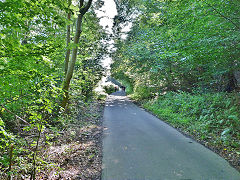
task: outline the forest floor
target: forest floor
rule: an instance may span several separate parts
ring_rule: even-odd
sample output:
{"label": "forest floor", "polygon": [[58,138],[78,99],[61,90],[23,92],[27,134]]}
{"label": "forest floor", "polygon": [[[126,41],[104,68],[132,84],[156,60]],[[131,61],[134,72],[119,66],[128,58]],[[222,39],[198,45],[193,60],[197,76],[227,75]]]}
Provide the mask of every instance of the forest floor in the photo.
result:
{"label": "forest floor", "polygon": [[42,150],[40,156],[49,164],[39,172],[36,179],[62,180],[69,179],[89,180],[92,179],[96,180],[100,179],[101,175],[102,147],[102,119],[104,107],[104,103],[98,101],[90,104],[87,108],[82,106],[76,110],[78,111],[77,119],[71,123],[69,123],[65,129],[60,132],[58,136],[55,140],[53,144]]}

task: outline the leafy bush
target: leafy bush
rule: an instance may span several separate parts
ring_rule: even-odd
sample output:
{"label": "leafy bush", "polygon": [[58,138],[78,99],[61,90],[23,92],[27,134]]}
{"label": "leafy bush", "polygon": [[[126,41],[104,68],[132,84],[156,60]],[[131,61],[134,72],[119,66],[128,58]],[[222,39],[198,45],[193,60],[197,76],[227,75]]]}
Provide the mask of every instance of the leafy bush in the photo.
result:
{"label": "leafy bush", "polygon": [[106,99],[106,95],[104,94],[96,94],[96,99],[99,100],[104,101]]}
{"label": "leafy bush", "polygon": [[149,87],[145,86],[140,84],[141,85],[139,85],[135,87],[135,92],[133,96],[135,96],[135,98],[140,99],[147,99],[152,97],[151,91]]}
{"label": "leafy bush", "polygon": [[108,86],[104,86],[103,88],[107,94],[111,94],[111,93],[115,92],[115,87],[112,85],[106,85]]}
{"label": "leafy bush", "polygon": [[150,87],[143,82],[144,81],[138,80],[134,83],[134,87],[133,92],[135,92],[131,95],[133,99],[140,100],[148,99],[152,98],[154,94],[153,91],[154,93],[154,88],[152,87]]}

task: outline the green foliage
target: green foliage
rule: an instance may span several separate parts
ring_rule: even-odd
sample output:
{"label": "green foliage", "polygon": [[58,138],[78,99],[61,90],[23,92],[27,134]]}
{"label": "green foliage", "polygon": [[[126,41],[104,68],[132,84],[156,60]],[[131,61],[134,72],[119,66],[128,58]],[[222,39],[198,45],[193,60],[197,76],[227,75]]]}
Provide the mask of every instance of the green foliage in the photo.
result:
{"label": "green foliage", "polygon": [[127,94],[131,94],[135,91],[133,91],[134,86],[133,88],[133,82],[132,82],[133,80],[127,76],[127,75],[122,72],[122,70],[116,70],[116,71],[112,73],[112,77],[113,76],[121,82],[123,86],[124,85],[126,88],[126,92]]}
{"label": "green foliage", "polygon": [[[4,122],[3,121],[0,116],[0,151],[2,152],[6,150],[6,147],[9,147],[11,143],[11,141],[15,140],[14,139],[14,136],[6,131],[5,128]],[[3,155],[2,156],[0,160],[0,164],[1,164],[6,167],[8,165],[9,161],[9,157],[5,154]]]}
{"label": "green foliage", "polygon": [[106,47],[101,45],[106,36],[99,24],[99,20],[93,10],[86,14],[84,21],[83,32],[78,45],[71,44],[66,48],[66,25],[75,26],[75,18],[79,9],[72,4],[71,8],[73,15],[70,21],[67,18],[68,5],[66,1],[59,0],[55,1],[49,0],[40,1],[18,0],[5,0],[0,2],[0,97],[0,167],[1,171],[0,176],[1,180],[6,173],[9,165],[9,148],[11,144],[14,145],[13,166],[11,171],[18,180],[22,174],[33,174],[34,169],[46,165],[37,155],[40,146],[48,142],[52,139],[46,135],[44,143],[41,135],[48,128],[57,128],[67,124],[62,117],[64,113],[59,105],[63,96],[62,86],[64,75],[64,59],[66,49],[72,46],[79,46],[80,51],[75,69],[76,69],[72,82],[70,95],[73,101],[75,97],[87,101],[94,95],[93,90],[98,82],[101,78],[103,69],[99,63],[105,51]]}
{"label": "green foliage", "polygon": [[210,138],[211,143],[221,144],[235,148],[239,147],[240,127],[239,105],[237,102],[239,97],[233,97],[224,93],[220,93],[214,94],[210,93],[202,94],[191,94],[184,92],[175,93],[171,92],[164,95],[159,96],[157,99],[149,101],[143,106],[155,114],[169,122],[175,126],[183,128],[193,134],[197,134],[200,138],[205,139]]}
{"label": "green foliage", "polygon": [[234,89],[236,85],[236,81],[229,85],[233,78],[232,74],[239,69],[239,47],[240,38],[238,20],[240,16],[238,9],[240,8],[239,2],[226,0],[220,1],[214,1],[210,0],[204,1],[168,1],[140,1],[137,7],[139,12],[135,12],[135,20],[126,40],[116,40],[118,48],[114,55],[114,63],[112,66],[112,72],[116,77],[122,74],[131,78],[132,85],[136,88],[139,80],[150,87],[155,87],[154,93],[160,90],[174,91],[179,90],[190,91],[197,87],[203,90],[211,89],[221,91],[227,89]]}
{"label": "green foliage", "polygon": [[121,81],[120,81],[126,88],[126,93],[128,94],[132,94],[133,92],[133,88],[132,83],[126,80],[122,80],[120,77]]}
{"label": "green foliage", "polygon": [[95,94],[95,98],[99,101],[103,101],[104,102],[107,96],[104,94]]}
{"label": "green foliage", "polygon": [[104,91],[108,94],[113,94],[111,93],[115,92],[115,87],[112,85],[105,85],[107,86],[103,86]]}
{"label": "green foliage", "polygon": [[[26,172],[32,170],[26,166],[20,166],[20,164],[31,164],[31,153],[35,147],[27,146],[27,140],[21,137],[25,134],[23,129],[29,133],[34,135],[40,128],[43,124],[49,124],[53,123],[53,110],[58,109],[58,98],[61,93],[60,84],[61,78],[61,74],[59,70],[63,62],[63,56],[58,54],[65,50],[63,42],[65,38],[63,34],[58,32],[63,32],[65,24],[65,19],[62,15],[62,8],[48,0],[39,2],[27,1],[23,0],[17,1],[7,1],[0,2],[1,12],[0,18],[1,22],[0,29],[0,103],[1,130],[0,153],[1,158],[0,165],[1,170],[0,178],[2,179],[8,168],[10,162],[9,155],[10,145],[13,145],[13,166],[10,173],[16,174],[25,168]],[[29,143],[36,142],[36,138],[32,138]]]}
{"label": "green foliage", "polygon": [[132,96],[132,98],[140,100],[147,99],[149,99],[153,97],[152,88],[151,88],[144,84],[141,83],[143,82],[139,82],[135,84],[134,92],[135,92]]}

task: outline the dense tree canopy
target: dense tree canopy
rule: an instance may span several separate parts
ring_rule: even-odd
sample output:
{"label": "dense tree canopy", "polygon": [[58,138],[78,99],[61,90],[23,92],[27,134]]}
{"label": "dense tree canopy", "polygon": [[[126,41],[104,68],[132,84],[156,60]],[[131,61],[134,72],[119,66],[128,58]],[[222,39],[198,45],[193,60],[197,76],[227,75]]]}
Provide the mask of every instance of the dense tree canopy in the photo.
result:
{"label": "dense tree canopy", "polygon": [[[171,1],[159,0],[157,1],[140,1],[136,11],[136,3],[134,7],[137,16],[133,23],[133,26],[126,41],[118,41],[118,50],[115,56],[115,62],[113,66],[113,73],[117,76],[123,76],[128,79],[129,78],[134,81],[133,85],[136,89],[145,86],[152,89],[153,87],[156,93],[160,89],[165,90],[186,90],[190,91],[194,88],[199,87],[202,89],[214,89],[219,91],[226,90],[230,91],[237,88],[238,84],[234,75],[239,69],[239,61],[240,53],[239,49],[240,33],[239,21],[240,15],[239,10],[240,2],[227,0],[221,1]],[[127,2],[132,4],[132,1]]]}

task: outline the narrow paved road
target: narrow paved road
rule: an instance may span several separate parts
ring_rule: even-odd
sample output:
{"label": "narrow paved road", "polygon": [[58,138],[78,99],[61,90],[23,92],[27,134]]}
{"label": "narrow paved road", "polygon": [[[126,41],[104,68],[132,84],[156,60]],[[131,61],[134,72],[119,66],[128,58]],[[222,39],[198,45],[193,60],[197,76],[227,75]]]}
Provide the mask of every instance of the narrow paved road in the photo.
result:
{"label": "narrow paved road", "polygon": [[123,93],[117,92],[110,96],[107,101],[104,113],[104,124],[105,128],[103,142],[103,163],[102,180],[240,180],[240,173],[230,166],[227,161],[226,161],[219,156],[193,140],[184,136],[176,130],[157,118],[138,107],[125,97]]}

